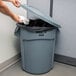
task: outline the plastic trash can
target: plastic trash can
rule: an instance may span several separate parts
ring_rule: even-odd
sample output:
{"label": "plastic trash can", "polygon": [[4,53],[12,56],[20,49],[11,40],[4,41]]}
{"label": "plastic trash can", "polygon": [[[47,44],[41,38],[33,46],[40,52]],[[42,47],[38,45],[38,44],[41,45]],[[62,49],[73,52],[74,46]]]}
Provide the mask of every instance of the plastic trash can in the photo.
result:
{"label": "plastic trash can", "polygon": [[45,73],[49,71],[53,68],[54,62],[54,54],[55,46],[56,34],[57,30],[60,26],[53,21],[52,18],[51,18],[47,16],[46,18],[41,14],[39,14],[37,13],[41,13],[37,11],[35,11],[35,10],[31,8],[29,9],[27,5],[26,8],[27,6],[27,9],[31,10],[35,13],[36,13],[36,15],[38,14],[39,16],[40,19],[34,20],[30,20],[29,24],[27,25],[21,24],[17,24],[16,30],[15,31],[15,35],[19,37],[20,38],[21,52],[22,67],[23,69],[24,70],[30,73],[35,74],[41,74]]}

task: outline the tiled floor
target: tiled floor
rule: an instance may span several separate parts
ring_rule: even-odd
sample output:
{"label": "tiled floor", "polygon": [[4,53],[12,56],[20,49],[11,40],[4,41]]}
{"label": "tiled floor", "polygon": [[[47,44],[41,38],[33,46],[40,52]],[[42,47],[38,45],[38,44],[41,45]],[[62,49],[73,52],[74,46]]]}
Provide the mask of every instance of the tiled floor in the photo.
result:
{"label": "tiled floor", "polygon": [[[55,62],[55,65],[53,69],[49,72],[45,74],[39,75],[36,76],[76,76],[76,67],[71,66],[59,63]],[[19,61],[18,63],[17,63],[4,71],[0,73],[0,76],[35,76],[37,75],[33,75],[25,72],[21,69],[21,65]]]}

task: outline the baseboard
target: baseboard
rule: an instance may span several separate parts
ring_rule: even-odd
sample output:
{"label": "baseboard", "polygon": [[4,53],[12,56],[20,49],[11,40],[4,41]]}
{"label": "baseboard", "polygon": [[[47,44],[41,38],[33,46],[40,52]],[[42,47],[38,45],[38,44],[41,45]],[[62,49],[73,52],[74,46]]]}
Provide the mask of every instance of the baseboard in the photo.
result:
{"label": "baseboard", "polygon": [[71,65],[76,67],[76,58],[74,58],[70,57],[57,54],[55,54],[55,59],[54,57],[55,61],[66,64]]}
{"label": "baseboard", "polygon": [[20,54],[17,55],[6,61],[0,64],[0,72],[4,71],[4,70],[18,62],[20,59]]}
{"label": "baseboard", "polygon": [[[54,58],[56,62],[58,62],[66,64],[71,65],[76,67],[76,58],[69,57],[57,54],[55,54],[55,58]],[[1,64],[0,65],[0,72],[1,72],[8,68],[16,63],[21,59],[20,54],[19,54],[15,56]]]}

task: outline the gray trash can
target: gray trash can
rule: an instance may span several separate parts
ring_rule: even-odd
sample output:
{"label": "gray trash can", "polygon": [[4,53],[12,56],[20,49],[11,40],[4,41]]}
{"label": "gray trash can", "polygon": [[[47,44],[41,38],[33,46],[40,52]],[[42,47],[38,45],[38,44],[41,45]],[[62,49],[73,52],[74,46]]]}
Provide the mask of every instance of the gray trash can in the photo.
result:
{"label": "gray trash can", "polygon": [[[22,23],[17,24],[17,26],[15,32],[16,36],[19,36],[21,45],[21,54],[22,66],[23,70],[24,70],[30,73],[35,74],[42,74],[47,72],[51,70],[50,69],[54,68],[53,67],[54,61],[54,56],[55,44],[56,36],[57,28],[61,27],[58,25],[56,25],[56,23],[48,19],[51,17],[48,18],[47,16],[46,18],[40,14],[39,13],[39,18],[41,19],[34,20],[30,20],[29,24],[28,25],[20,24]],[[36,13],[36,16],[39,12],[37,10],[37,13],[34,9],[30,9],[35,13]]]}

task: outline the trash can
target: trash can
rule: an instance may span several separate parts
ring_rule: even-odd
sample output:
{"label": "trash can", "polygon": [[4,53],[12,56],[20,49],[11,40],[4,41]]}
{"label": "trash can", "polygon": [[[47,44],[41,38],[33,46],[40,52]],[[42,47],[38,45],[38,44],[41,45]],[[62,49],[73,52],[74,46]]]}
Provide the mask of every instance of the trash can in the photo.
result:
{"label": "trash can", "polygon": [[27,5],[26,7],[28,8],[25,8],[31,10],[37,15],[39,15],[39,19],[34,20],[30,20],[29,24],[27,25],[26,25],[22,23],[18,23],[15,31],[15,35],[19,37],[20,38],[21,52],[22,67],[24,71],[25,70],[27,72],[34,74],[41,74],[45,73],[49,71],[53,68],[54,62],[54,55],[55,45],[56,35],[57,29],[61,26],[57,25],[56,24],[52,19],[51,21],[51,18],[47,16],[46,17],[45,19],[44,15],[40,12],[33,10],[35,9],[30,8],[29,9]]}

